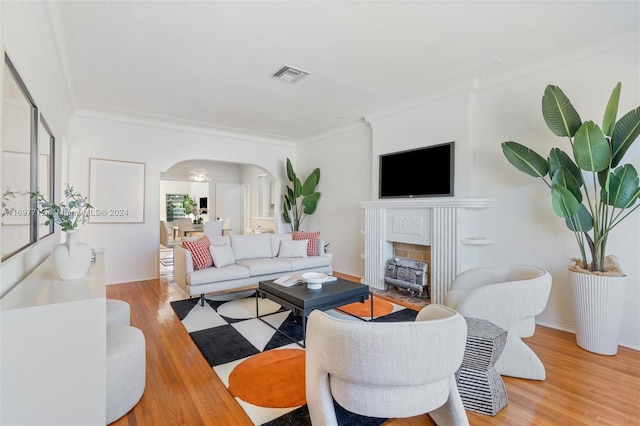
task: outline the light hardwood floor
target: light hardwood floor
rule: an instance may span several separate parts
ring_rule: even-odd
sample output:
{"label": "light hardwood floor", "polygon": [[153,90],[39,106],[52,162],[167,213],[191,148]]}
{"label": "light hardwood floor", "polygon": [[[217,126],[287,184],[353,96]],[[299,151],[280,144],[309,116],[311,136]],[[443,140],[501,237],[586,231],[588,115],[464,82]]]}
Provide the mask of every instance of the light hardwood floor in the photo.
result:
{"label": "light hardwood floor", "polygon": [[[640,425],[640,352],[621,347],[616,356],[600,356],[580,349],[576,344],[574,334],[538,326],[535,336],[525,340],[539,356],[546,367],[547,377],[545,381],[533,381],[504,377],[509,403],[495,418],[467,411],[471,425],[612,425]],[[143,331],[146,339],[147,363],[146,387],[140,402],[113,426],[157,425],[251,425],[251,422],[217,377],[200,353],[170,307],[169,302],[188,298],[178,286],[165,278],[107,286],[107,297],[125,300],[131,304],[132,324]],[[405,419],[392,419],[384,424],[409,426],[434,424],[427,415]]]}

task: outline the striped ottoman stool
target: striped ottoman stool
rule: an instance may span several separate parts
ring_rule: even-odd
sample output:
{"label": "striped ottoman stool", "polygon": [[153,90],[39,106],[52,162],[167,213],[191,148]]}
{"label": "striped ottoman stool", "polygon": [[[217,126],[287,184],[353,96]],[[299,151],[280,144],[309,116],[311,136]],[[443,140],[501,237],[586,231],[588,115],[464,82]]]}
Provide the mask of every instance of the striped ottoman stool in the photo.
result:
{"label": "striped ottoman stool", "polygon": [[463,360],[460,368],[456,374],[457,385],[465,409],[487,415],[495,416],[508,403],[506,391],[502,378],[495,368],[495,364],[501,355],[507,339],[507,331],[486,320],[474,318],[466,318],[468,329],[466,346]]}

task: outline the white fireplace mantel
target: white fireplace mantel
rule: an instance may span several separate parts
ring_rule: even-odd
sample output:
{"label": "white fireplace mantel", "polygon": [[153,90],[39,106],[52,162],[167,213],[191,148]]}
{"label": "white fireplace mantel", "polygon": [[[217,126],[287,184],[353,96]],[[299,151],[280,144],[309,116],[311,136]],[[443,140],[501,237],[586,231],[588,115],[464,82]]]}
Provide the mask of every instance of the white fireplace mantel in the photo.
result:
{"label": "white fireplace mantel", "polygon": [[493,200],[464,198],[421,198],[419,199],[399,199],[368,201],[359,203],[365,210],[365,273],[364,282],[373,288],[384,289],[384,274],[387,261],[393,256],[392,247],[393,242],[401,242],[427,245],[431,247],[431,303],[444,303],[444,296],[452,281],[459,272],[466,269],[463,248],[491,241],[477,236],[473,221],[469,213],[478,209],[488,208]]}

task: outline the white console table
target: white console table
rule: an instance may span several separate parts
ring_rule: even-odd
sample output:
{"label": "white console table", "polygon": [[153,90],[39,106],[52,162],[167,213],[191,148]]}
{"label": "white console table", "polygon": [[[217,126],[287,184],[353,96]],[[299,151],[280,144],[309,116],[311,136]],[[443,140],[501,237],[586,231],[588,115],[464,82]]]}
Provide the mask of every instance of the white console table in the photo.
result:
{"label": "white console table", "polygon": [[0,424],[15,425],[104,425],[106,416],[106,294],[104,272],[104,252],[97,252],[95,261],[84,278],[76,280],[60,281],[54,269],[50,257],[0,300]]}

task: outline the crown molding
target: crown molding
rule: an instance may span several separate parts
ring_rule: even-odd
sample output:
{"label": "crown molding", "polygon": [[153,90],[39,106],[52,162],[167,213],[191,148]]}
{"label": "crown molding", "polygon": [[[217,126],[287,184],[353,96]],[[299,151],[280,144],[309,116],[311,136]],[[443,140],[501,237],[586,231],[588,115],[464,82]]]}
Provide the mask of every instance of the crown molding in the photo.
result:
{"label": "crown molding", "polygon": [[245,130],[207,125],[202,123],[192,122],[165,117],[134,113],[111,112],[86,109],[76,109],[74,113],[75,117],[115,122],[123,124],[128,124],[146,127],[160,128],[175,131],[230,138],[289,147],[295,147],[295,142],[288,138],[271,136],[271,135],[254,134]]}

